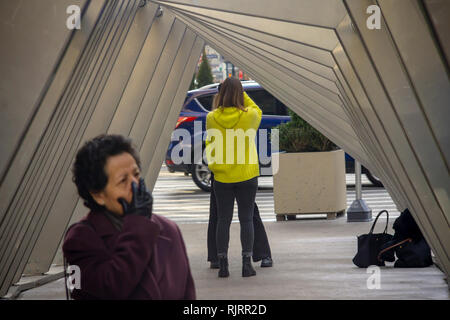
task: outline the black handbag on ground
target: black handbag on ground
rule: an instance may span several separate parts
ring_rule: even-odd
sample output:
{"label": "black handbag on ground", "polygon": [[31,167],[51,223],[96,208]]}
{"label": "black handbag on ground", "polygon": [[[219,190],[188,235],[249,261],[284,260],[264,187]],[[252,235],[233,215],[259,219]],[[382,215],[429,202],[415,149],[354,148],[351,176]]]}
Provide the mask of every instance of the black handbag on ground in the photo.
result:
{"label": "black handbag on ground", "polygon": [[380,251],[378,258],[381,262],[383,256],[390,252],[394,252],[398,259],[395,262],[394,267],[399,268],[418,268],[427,267],[433,264],[431,254],[431,250],[428,245],[424,239],[414,241],[411,237],[403,240],[389,246]]}
{"label": "black handbag on ground", "polygon": [[[357,266],[361,268],[366,268],[371,265],[385,266],[384,260],[379,260],[378,257],[379,254],[383,245],[392,240],[393,236],[387,233],[387,229],[389,221],[389,214],[387,210],[381,210],[378,214],[368,234],[364,234],[357,237],[358,243],[357,253],[353,259],[353,263]],[[386,225],[383,233],[374,234],[373,232],[377,221],[381,214],[386,213],[387,217]],[[393,262],[395,258],[393,250],[391,250],[384,254],[385,260]]]}
{"label": "black handbag on ground", "polygon": [[431,255],[431,250],[424,238],[416,241],[413,240],[407,243],[403,246],[400,246],[395,249],[395,253],[398,259],[395,262],[394,267],[399,268],[421,268],[431,266],[433,263]]}
{"label": "black handbag on ground", "polygon": [[401,268],[406,268],[410,267],[415,268],[427,267],[433,264],[431,254],[431,250],[418,226],[408,209],[405,209],[395,221],[393,227],[395,231],[392,240],[385,244],[379,254],[378,260],[386,260],[386,256],[391,256],[394,252],[397,257],[394,267]]}

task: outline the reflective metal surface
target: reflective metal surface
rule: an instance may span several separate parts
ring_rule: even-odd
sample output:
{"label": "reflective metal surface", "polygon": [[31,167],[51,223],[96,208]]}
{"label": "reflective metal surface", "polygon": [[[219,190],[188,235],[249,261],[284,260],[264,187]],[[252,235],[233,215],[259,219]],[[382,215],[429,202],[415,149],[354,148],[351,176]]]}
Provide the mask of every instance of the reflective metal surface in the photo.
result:
{"label": "reflective metal surface", "polygon": [[[450,270],[450,205],[449,200],[450,110],[449,53],[449,22],[450,2],[443,0],[408,1],[386,0],[350,0],[218,1],[202,0],[150,1],[140,9],[138,1],[69,1],[85,7],[81,30],[70,32],[63,27],[65,16],[53,16],[48,8],[55,5],[55,10],[64,10],[68,1],[47,0],[36,10],[47,16],[44,24],[36,24],[32,10],[21,10],[12,2],[1,2],[0,17],[5,29],[1,29],[0,92],[2,153],[0,159],[0,297],[25,273],[45,273],[53,260],[67,225],[86,213],[71,181],[70,167],[75,153],[82,142],[104,132],[124,134],[131,137],[140,150],[147,185],[153,186],[200,53],[206,41],[235,65],[243,69],[269,91],[380,178],[399,209],[409,208],[447,275]],[[369,29],[367,7],[376,4],[381,8],[380,29]],[[155,18],[159,4],[164,14]],[[15,23],[11,20],[11,12],[16,12]],[[24,32],[35,25],[34,33]],[[19,40],[30,45],[18,46]]]}

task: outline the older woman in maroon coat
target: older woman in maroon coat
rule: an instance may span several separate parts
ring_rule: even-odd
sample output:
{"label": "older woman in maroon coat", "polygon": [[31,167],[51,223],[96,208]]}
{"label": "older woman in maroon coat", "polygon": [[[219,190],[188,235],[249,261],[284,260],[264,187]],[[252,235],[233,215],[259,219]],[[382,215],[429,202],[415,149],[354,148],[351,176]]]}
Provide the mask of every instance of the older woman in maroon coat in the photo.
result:
{"label": "older woman in maroon coat", "polygon": [[195,288],[181,232],[176,224],[165,218],[152,214],[152,198],[140,176],[140,160],[129,140],[117,135],[102,135],[86,143],[78,152],[73,169],[75,182],[80,195],[91,212],[79,222],[69,228],[63,244],[63,252],[68,264],[79,266],[81,284],[79,289],[74,289],[71,296],[75,299],[195,299]]}

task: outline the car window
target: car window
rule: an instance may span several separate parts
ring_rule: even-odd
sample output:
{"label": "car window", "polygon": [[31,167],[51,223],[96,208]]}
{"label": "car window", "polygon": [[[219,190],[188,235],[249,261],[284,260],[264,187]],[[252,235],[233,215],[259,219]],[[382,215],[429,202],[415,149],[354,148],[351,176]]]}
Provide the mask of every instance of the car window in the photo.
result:
{"label": "car window", "polygon": [[287,111],[285,105],[268,92],[265,90],[257,90],[255,91],[248,91],[247,93],[252,99],[261,109],[264,115],[280,115],[284,116],[287,115]]}
{"label": "car window", "polygon": [[212,107],[213,99],[214,99],[214,95],[202,95],[204,96],[197,97],[197,99],[200,103],[206,110],[211,111]]}
{"label": "car window", "polygon": [[282,116],[288,116],[288,110],[286,106],[280,101],[277,98],[277,115]]}
{"label": "car window", "polygon": [[[253,90],[251,91],[247,91],[247,93],[252,99],[261,109],[264,115],[272,115],[287,116],[288,114],[286,106],[280,101],[273,96],[265,90]],[[210,94],[197,97],[198,102],[207,110],[211,112],[214,94]]]}

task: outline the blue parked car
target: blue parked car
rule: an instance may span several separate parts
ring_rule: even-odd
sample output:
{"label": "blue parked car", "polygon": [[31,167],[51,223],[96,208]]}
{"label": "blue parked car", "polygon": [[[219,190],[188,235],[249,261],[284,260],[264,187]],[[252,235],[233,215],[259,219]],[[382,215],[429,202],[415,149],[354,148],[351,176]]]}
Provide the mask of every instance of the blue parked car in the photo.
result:
{"label": "blue parked car", "polygon": [[[175,141],[171,141],[167,150],[165,162],[169,172],[183,172],[187,175],[191,174],[194,182],[200,189],[209,192],[211,188],[210,180],[211,174],[206,164],[198,159],[197,159],[201,152],[194,152],[195,142],[198,148],[204,149],[204,133],[206,130],[206,117],[212,107],[213,99],[218,90],[218,84],[216,83],[194,90],[188,91],[185,101],[177,122],[175,129],[185,129],[184,133],[189,133],[189,138],[180,138]],[[263,113],[259,130],[266,129],[267,137],[270,137],[271,129],[282,123],[290,121],[290,117],[288,114],[287,107],[257,83],[253,81],[242,81],[243,88],[252,99],[261,109]],[[271,165],[270,161],[271,151],[270,139],[268,139],[267,150],[262,151],[263,157],[260,156],[260,175],[265,176],[272,175]],[[346,169],[348,173],[354,172],[353,158],[346,154]],[[361,172],[365,173],[370,181],[378,186],[383,185],[363,167]],[[180,157],[184,156],[184,158],[189,157],[190,161],[178,163]],[[257,146],[259,150],[259,132],[257,133]],[[172,154],[176,154],[178,159],[172,159]],[[193,130],[197,126],[201,130]]]}

